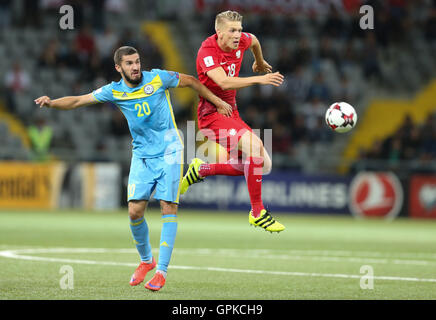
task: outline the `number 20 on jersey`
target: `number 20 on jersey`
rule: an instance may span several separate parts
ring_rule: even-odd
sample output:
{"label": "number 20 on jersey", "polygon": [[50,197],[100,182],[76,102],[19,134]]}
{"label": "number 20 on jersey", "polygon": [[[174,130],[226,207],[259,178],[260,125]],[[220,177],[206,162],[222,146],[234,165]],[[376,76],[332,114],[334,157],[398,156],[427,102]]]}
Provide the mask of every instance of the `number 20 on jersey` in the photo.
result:
{"label": "number 20 on jersey", "polygon": [[138,111],[137,115],[138,117],[142,117],[146,115],[149,115],[151,111],[150,110],[149,104],[145,101],[142,104],[142,105],[139,103],[135,104],[135,112],[136,110]]}

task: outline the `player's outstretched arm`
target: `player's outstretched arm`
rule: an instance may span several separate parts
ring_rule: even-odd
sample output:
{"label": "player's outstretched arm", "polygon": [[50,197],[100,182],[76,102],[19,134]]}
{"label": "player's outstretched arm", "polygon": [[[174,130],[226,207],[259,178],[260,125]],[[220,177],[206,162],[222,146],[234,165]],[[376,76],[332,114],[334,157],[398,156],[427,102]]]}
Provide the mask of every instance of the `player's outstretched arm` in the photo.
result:
{"label": "player's outstretched arm", "polygon": [[278,72],[272,73],[268,73],[264,75],[260,76],[244,77],[230,77],[227,75],[222,67],[218,67],[207,72],[208,77],[209,77],[224,90],[239,89],[243,88],[257,84],[268,85],[280,86],[285,78]]}
{"label": "player's outstretched arm", "polygon": [[264,59],[262,51],[261,45],[257,37],[252,34],[251,33],[252,41],[250,47],[249,47],[253,54],[255,60],[252,66],[252,68],[253,72],[257,72],[259,73],[261,72],[270,73],[272,72],[272,68]]}
{"label": "player's outstretched arm", "polygon": [[40,108],[45,107],[50,108],[54,108],[62,110],[68,110],[73,109],[92,104],[99,103],[94,98],[90,92],[89,94],[77,96],[68,96],[52,100],[47,96],[43,96],[38,98],[34,100],[36,104],[40,106]]}
{"label": "player's outstretched arm", "polygon": [[216,106],[218,112],[226,116],[232,116],[232,107],[227,103],[218,97],[214,94],[196,78],[190,75],[183,74],[179,73],[180,79],[178,87],[189,87],[198,92],[198,94]]}

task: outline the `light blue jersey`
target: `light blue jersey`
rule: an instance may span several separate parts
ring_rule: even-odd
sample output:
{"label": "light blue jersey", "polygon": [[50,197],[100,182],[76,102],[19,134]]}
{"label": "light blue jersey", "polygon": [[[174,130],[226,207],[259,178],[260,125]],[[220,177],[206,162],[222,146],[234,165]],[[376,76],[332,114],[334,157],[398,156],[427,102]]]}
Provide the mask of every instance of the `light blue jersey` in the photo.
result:
{"label": "light blue jersey", "polygon": [[133,140],[133,155],[139,158],[154,158],[179,151],[183,149],[183,143],[178,131],[173,112],[168,89],[177,87],[179,83],[179,73],[175,72],[157,69],[153,69],[150,71],[142,71],[143,79],[139,85],[133,88],[128,87],[122,78],[119,82],[113,82],[98,89],[92,93],[93,97],[99,102],[112,102],[118,106],[127,120],[128,124]]}

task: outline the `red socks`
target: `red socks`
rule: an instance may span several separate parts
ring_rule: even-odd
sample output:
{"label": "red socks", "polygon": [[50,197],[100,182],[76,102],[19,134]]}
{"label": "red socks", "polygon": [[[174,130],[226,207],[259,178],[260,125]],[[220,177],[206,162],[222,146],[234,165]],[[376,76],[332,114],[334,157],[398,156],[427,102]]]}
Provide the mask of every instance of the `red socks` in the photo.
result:
{"label": "red socks", "polygon": [[201,177],[216,175],[239,176],[244,175],[246,180],[251,204],[254,217],[258,217],[262,209],[264,209],[263,203],[261,198],[262,178],[263,158],[259,157],[248,157],[245,163],[240,163],[232,159],[224,163],[206,164],[202,164],[199,169],[199,173]]}
{"label": "red socks", "polygon": [[224,163],[206,164],[202,164],[199,169],[199,173],[201,177],[216,175],[239,176],[244,174],[244,164],[240,163],[233,159],[232,159]]}
{"label": "red socks", "polygon": [[245,178],[246,180],[252,208],[252,214],[256,219],[260,214],[261,210],[264,209],[263,203],[261,198],[262,184],[262,178],[263,158],[259,157],[249,157],[245,166],[244,171]]}

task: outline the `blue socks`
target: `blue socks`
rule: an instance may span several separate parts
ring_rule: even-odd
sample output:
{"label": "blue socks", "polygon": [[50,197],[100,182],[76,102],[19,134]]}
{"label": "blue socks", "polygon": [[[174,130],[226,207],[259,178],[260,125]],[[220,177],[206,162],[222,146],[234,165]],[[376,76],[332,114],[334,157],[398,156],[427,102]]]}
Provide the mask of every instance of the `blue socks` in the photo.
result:
{"label": "blue socks", "polygon": [[[162,215],[163,226],[162,224],[160,243],[159,255],[157,269],[159,271],[166,276],[167,269],[170,261],[175,241],[177,230],[177,216],[174,214]],[[134,220],[130,220],[130,227],[136,247],[142,262],[152,263],[152,251],[149,239],[149,229],[144,217]]]}
{"label": "blue socks", "polygon": [[136,247],[141,259],[141,261],[146,262],[152,262],[152,254],[151,247],[149,239],[149,229],[144,217],[134,220],[130,220],[130,226],[134,241]]}
{"label": "blue socks", "polygon": [[159,254],[158,264],[157,269],[166,273],[170,260],[175,241],[177,230],[177,215],[173,214],[162,215],[163,226],[162,224],[161,234]]}

